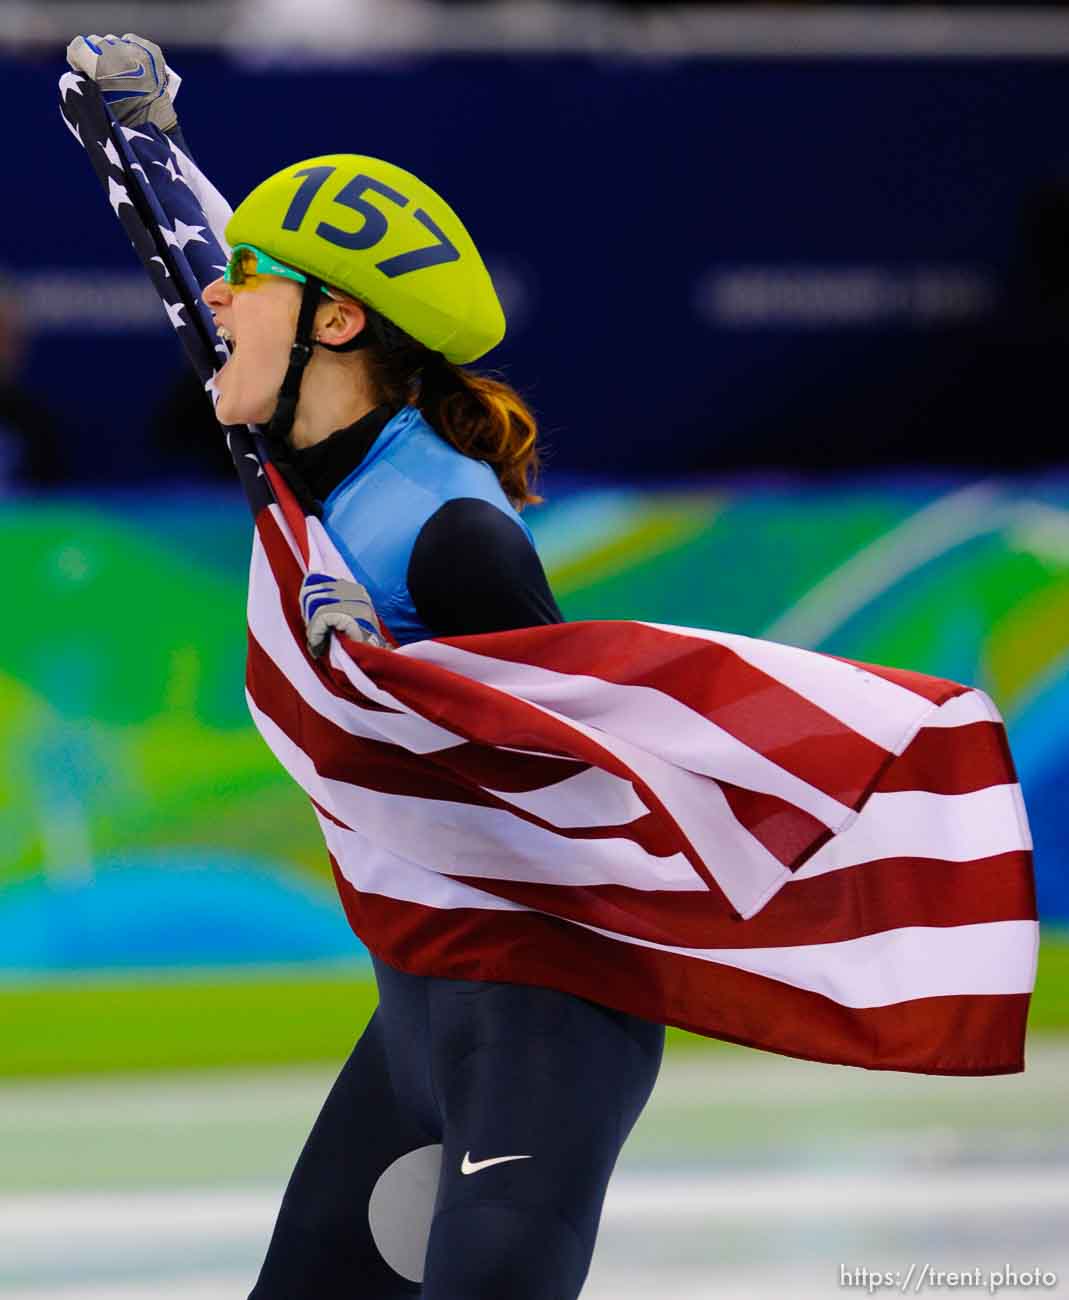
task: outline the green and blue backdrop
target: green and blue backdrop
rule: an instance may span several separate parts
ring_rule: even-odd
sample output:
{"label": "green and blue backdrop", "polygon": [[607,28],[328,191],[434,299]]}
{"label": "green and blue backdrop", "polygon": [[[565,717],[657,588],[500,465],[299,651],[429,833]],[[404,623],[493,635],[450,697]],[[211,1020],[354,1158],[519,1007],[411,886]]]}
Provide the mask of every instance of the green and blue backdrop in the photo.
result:
{"label": "green and blue backdrop", "polygon": [[[242,501],[227,492],[12,501],[0,508],[0,534],[9,557],[0,669],[0,1071],[331,1055],[370,1005],[366,960],[335,899],[321,840],[309,806],[255,733],[244,702],[244,603],[250,527]],[[560,492],[528,515],[561,606],[568,618],[630,618],[719,628],[955,678],[990,692],[1007,721],[1035,837],[1041,916],[1053,932],[1069,920],[1066,783],[1069,778],[1069,479],[936,479],[904,477],[800,487],[748,485],[652,489],[607,486]]]}

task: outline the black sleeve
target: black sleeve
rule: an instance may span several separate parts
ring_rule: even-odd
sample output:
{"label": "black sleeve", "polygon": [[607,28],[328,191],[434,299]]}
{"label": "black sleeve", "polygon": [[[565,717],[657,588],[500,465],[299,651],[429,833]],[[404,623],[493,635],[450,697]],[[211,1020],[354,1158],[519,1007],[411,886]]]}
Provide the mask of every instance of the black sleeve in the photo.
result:
{"label": "black sleeve", "polygon": [[457,498],[446,503],[423,525],[413,549],[407,572],[408,589],[420,618],[435,636],[459,636],[564,622],[550,588],[537,553],[518,523],[489,502],[474,498]]}

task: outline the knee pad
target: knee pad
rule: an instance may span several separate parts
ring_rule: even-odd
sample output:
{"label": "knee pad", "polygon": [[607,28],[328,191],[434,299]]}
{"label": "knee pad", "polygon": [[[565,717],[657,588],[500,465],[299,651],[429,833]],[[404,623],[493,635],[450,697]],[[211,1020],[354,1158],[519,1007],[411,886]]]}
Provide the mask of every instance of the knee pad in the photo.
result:
{"label": "knee pad", "polygon": [[443,1149],[440,1144],[432,1144],[417,1149],[394,1161],[377,1180],[369,1201],[368,1220],[373,1242],[386,1264],[402,1278],[417,1283],[423,1282],[426,1255],[440,1175]]}

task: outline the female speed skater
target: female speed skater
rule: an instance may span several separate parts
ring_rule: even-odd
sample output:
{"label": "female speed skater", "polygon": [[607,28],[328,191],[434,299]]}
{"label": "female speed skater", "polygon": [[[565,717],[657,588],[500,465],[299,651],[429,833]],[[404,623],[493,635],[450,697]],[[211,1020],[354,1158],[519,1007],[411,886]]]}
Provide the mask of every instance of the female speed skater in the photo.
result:
{"label": "female speed skater", "polygon": [[[313,506],[359,584],[311,574],[301,595],[311,653],[322,653],[333,628],[402,645],[425,638],[484,633],[563,621],[520,510],[532,501],[538,459],[536,419],[512,387],[465,368],[501,341],[505,322],[490,276],[463,225],[442,198],[408,171],[365,155],[338,154],[295,163],[263,181],[238,206],[225,230],[232,252],[224,274],[203,289],[203,299],[233,351],[216,378],[220,423],[264,427],[277,464],[305,503]],[[415,976],[372,955],[379,1004],[328,1096],[290,1178],[252,1300],[575,1300],[587,1277],[606,1189],[619,1152],[653,1089],[663,1053],[664,1026],[545,986]],[[96,78],[117,115],[131,126],[148,119],[177,134],[162,52],[144,39],[89,36],[71,43],[70,62]],[[407,250],[390,253],[391,226],[404,223]]]}
{"label": "female speed skater", "polygon": [[[381,251],[337,246],[320,189],[297,220],[293,208],[306,200],[293,178],[311,190],[328,170],[331,195],[342,186],[419,201],[433,235],[450,227],[441,199],[397,168],[363,157],[340,155],[283,169],[254,190],[235,212],[226,234],[234,249],[225,274],[204,290],[204,298],[235,350],[217,377],[222,423],[270,425],[273,440],[285,439],[287,470],[321,507],[324,524],[354,571],[366,576],[370,604],[398,643],[519,628],[562,620],[529,533],[520,520],[537,454],[535,418],[512,388],[455,365],[435,343],[445,337],[466,356],[492,339],[500,307],[480,260],[459,257],[447,268],[464,279],[462,291],[417,297],[418,281],[383,277]],[[654,1085],[663,1049],[664,1027],[556,990],[504,983],[461,981],[404,973],[372,955],[380,1003],[321,1111],[290,1180],[253,1300],[384,1300],[422,1294],[428,1300],[568,1300],[579,1295],[589,1266],[606,1187],[617,1155]],[[363,592],[307,583],[304,604],[314,650],[332,620],[358,615]],[[288,430],[278,412],[294,338],[312,347]]]}

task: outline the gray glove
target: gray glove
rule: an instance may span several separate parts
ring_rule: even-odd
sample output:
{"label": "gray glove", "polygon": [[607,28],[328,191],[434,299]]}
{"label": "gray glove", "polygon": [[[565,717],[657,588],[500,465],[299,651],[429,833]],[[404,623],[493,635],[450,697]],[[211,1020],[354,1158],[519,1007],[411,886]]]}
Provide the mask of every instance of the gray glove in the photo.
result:
{"label": "gray glove", "polygon": [[67,62],[73,70],[83,73],[99,85],[103,98],[118,121],[131,127],[150,122],[164,131],[170,131],[178,124],[172,96],[177,90],[177,77],[167,68],[162,50],[156,43],[128,32],[121,39],[111,34],[102,37],[95,34],[75,37],[67,47]]}
{"label": "gray glove", "polygon": [[318,657],[327,648],[332,630],[336,630],[354,640],[380,647],[385,646],[381,627],[367,590],[361,584],[312,572],[305,577],[300,590],[300,605],[306,628],[306,637],[310,654]]}

